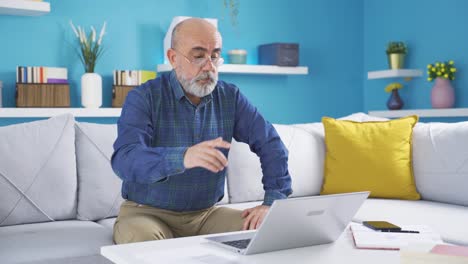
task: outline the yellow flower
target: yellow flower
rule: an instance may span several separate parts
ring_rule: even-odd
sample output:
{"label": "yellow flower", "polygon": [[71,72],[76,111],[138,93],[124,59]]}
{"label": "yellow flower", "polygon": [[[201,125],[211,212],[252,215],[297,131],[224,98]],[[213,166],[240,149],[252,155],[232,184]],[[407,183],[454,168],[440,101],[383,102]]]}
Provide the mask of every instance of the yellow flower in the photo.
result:
{"label": "yellow flower", "polygon": [[436,65],[436,67],[439,67],[440,65],[441,64],[437,62]]}
{"label": "yellow flower", "polygon": [[395,89],[401,89],[403,86],[399,83],[392,83],[388,84],[385,88],[385,90],[387,93],[390,92]]}
{"label": "yellow flower", "polygon": [[433,67],[431,66],[433,65],[429,64],[427,65],[427,69],[429,69]]}
{"label": "yellow flower", "polygon": [[443,68],[442,67],[441,72],[445,72],[445,68]]}
{"label": "yellow flower", "polygon": [[436,72],[436,69],[434,68],[430,69],[433,71],[431,72]]}
{"label": "yellow flower", "polygon": [[453,68],[449,70],[452,72],[456,72],[456,68]]}
{"label": "yellow flower", "polygon": [[443,64],[442,62],[441,67],[445,67],[446,66],[444,62]]}
{"label": "yellow flower", "polygon": [[432,81],[432,78],[427,78],[427,79],[429,82]]}
{"label": "yellow flower", "polygon": [[444,77],[447,78],[450,76],[447,74],[445,74]]}
{"label": "yellow flower", "polygon": [[437,71],[437,75],[440,76],[441,74],[440,70],[438,73]]}
{"label": "yellow flower", "polygon": [[453,65],[454,63],[453,59],[452,61],[451,59],[449,62],[450,65]]}

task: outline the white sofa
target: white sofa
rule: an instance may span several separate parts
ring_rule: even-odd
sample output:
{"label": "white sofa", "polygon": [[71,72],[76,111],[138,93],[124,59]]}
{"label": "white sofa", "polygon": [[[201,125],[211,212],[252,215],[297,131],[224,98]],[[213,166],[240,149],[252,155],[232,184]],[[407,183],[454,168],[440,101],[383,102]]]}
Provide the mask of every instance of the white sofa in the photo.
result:
{"label": "white sofa", "polygon": [[[0,263],[110,263],[99,255],[100,246],[112,244],[112,227],[121,202],[120,191],[121,182],[111,169],[109,160],[112,153],[112,145],[116,137],[116,125],[110,125],[76,122],[72,115],[63,115],[46,120],[27,123],[0,128],[0,212]],[[468,157],[468,123],[452,124],[418,124],[415,129],[413,143],[414,169],[417,187],[423,198],[419,201],[368,199],[356,215],[355,220],[386,220],[399,224],[428,224],[441,234],[446,242],[468,245],[468,165],[466,161]],[[292,176],[294,192],[291,197],[318,195],[322,184],[325,150],[323,126],[319,123],[292,125],[274,125],[289,151],[289,169]],[[249,149],[245,144],[233,142],[230,152],[225,199],[220,202],[221,206],[243,209],[260,204],[263,197],[259,159]],[[354,121],[381,120],[359,113],[346,117]]]}

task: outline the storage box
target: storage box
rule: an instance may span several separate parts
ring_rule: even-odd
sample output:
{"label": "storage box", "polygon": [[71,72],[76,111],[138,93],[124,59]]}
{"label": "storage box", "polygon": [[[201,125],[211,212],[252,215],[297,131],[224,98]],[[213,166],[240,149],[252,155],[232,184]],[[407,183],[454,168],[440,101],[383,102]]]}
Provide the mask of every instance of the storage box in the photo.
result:
{"label": "storage box", "polygon": [[259,57],[259,64],[264,65],[292,66],[299,66],[299,44],[295,43],[272,43],[270,44],[260,45],[258,49]]}
{"label": "storage box", "polygon": [[112,91],[112,107],[122,107],[128,92],[135,88],[137,86],[119,85],[114,85]]}
{"label": "storage box", "polygon": [[19,107],[70,107],[70,93],[69,84],[20,84],[19,82],[16,86],[16,106]]}

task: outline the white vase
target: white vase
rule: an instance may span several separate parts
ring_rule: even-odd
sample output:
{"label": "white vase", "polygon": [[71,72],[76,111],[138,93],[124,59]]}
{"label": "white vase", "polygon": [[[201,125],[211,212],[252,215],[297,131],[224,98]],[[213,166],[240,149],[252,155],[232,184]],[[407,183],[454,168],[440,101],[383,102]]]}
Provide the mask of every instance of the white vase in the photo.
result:
{"label": "white vase", "polygon": [[83,107],[88,108],[99,108],[102,104],[102,79],[100,75],[96,73],[85,73],[81,78],[81,102]]}

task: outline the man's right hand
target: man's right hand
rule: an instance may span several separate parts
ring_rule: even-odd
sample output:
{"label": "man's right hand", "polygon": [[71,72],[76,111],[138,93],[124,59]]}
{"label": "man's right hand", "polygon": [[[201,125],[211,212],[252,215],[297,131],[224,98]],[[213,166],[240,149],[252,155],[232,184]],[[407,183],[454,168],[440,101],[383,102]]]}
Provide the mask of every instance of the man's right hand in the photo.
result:
{"label": "man's right hand", "polygon": [[196,167],[201,167],[213,172],[216,173],[224,169],[227,165],[227,159],[222,152],[216,148],[221,148],[230,149],[230,143],[223,141],[221,137],[220,137],[213,140],[205,141],[188,148],[184,156],[184,166],[188,169]]}

